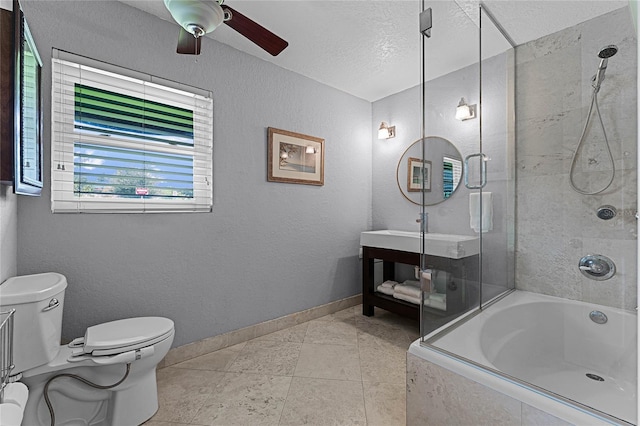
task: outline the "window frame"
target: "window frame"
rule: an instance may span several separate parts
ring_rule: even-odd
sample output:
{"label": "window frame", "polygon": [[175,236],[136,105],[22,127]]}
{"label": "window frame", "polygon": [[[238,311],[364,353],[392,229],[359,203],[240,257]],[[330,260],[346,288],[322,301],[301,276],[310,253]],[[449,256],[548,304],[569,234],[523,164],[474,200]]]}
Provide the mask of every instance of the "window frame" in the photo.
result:
{"label": "window frame", "polygon": [[[52,61],[51,150],[51,208],[53,213],[135,213],[212,212],[213,120],[213,103],[211,92],[56,49],[53,49]],[[122,196],[79,195],[74,189],[74,144],[90,144],[155,152],[193,155],[193,198],[152,198],[148,196],[134,197]],[[69,87],[81,84],[135,97],[142,93],[144,99],[193,110],[193,145],[173,144],[168,142],[146,141],[144,136],[138,134],[134,139],[110,135],[76,131],[75,110],[75,93],[69,94]],[[91,77],[96,80],[87,82]],[[83,73],[88,77],[83,80]]]}

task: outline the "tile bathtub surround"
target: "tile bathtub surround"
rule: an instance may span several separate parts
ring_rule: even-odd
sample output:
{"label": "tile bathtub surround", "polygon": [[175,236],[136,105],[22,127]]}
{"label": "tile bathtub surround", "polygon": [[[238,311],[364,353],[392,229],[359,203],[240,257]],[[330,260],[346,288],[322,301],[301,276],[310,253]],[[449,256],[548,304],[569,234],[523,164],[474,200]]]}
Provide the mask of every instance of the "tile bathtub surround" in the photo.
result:
{"label": "tile bathtub surround", "polygon": [[407,386],[406,403],[407,407],[406,422],[408,426],[484,425],[491,426],[532,426],[537,425],[560,426],[571,426],[567,422],[473,381],[411,354],[407,354]]}
{"label": "tile bathtub surround", "polygon": [[[637,41],[628,6],[586,22],[520,46],[516,47],[517,101],[517,181],[516,285],[518,289],[631,310],[636,306],[637,283],[636,256],[637,223],[634,216],[637,202],[637,113],[636,109]],[[570,189],[569,178],[572,157],[579,141],[591,100],[591,81],[600,60],[596,55],[601,48],[611,44],[618,45],[619,52],[609,59],[606,77],[597,96],[616,168],[613,186],[600,194],[591,196],[581,195]],[[582,150],[589,155],[578,162],[578,169],[587,171],[576,176],[577,181],[595,176],[590,167],[607,167],[601,130],[596,114]],[[594,253],[610,257],[618,267],[617,275],[604,282],[594,281],[582,275],[577,267],[581,256]],[[604,221],[596,217],[597,208],[607,204],[615,206],[619,215],[612,220]]]}
{"label": "tile bathtub surround", "polygon": [[[167,355],[158,366],[160,368],[172,365],[253,339],[280,331],[284,332],[281,336],[298,332],[306,333],[307,322],[316,319],[344,310],[360,303],[362,296],[357,295],[275,319],[220,335],[208,338],[171,349]],[[301,324],[304,329],[297,329],[293,326]],[[291,340],[281,337],[285,341],[296,341]]]}
{"label": "tile bathtub surround", "polygon": [[357,305],[319,318],[265,335],[160,369],[157,373],[160,409],[144,426],[193,425],[329,425],[405,426],[405,361],[407,348],[419,335],[419,323],[376,308],[374,317],[361,316],[362,306]]}

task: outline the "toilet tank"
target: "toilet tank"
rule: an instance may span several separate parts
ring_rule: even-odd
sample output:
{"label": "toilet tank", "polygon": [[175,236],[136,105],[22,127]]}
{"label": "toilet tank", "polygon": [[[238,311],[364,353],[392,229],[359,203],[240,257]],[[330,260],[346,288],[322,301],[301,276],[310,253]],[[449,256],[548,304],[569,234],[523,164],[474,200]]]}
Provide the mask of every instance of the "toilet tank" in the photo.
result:
{"label": "toilet tank", "polygon": [[66,276],[56,273],[37,274],[13,277],[0,284],[0,310],[4,312],[15,308],[14,321],[13,346],[13,358],[15,366],[11,374],[16,374],[47,363],[54,359],[58,353],[60,346],[62,320],[65,290],[67,286]]}

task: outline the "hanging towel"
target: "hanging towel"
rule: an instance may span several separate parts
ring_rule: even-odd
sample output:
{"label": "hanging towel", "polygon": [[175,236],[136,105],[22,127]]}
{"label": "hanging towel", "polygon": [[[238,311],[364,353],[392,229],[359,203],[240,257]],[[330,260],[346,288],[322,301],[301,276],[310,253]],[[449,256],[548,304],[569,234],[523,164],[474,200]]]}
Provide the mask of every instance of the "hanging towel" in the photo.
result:
{"label": "hanging towel", "polygon": [[480,217],[480,193],[469,193],[469,200],[470,226],[475,232],[479,233],[481,225],[483,234],[493,229],[493,211],[492,192],[482,192],[482,221]]}

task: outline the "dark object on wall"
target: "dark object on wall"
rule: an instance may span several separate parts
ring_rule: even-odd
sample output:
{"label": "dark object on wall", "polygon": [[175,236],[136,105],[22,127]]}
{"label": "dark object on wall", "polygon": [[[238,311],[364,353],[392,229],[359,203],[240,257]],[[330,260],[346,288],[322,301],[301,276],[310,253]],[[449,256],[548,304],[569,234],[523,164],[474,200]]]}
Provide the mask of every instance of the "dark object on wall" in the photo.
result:
{"label": "dark object on wall", "polygon": [[41,73],[42,63],[30,31],[19,3],[15,0],[13,4],[13,13],[2,9],[2,28],[0,36],[2,72],[0,84],[2,92],[1,106],[0,157],[0,182],[12,185],[16,194],[36,196],[40,195],[43,184],[42,107],[41,98]]}

